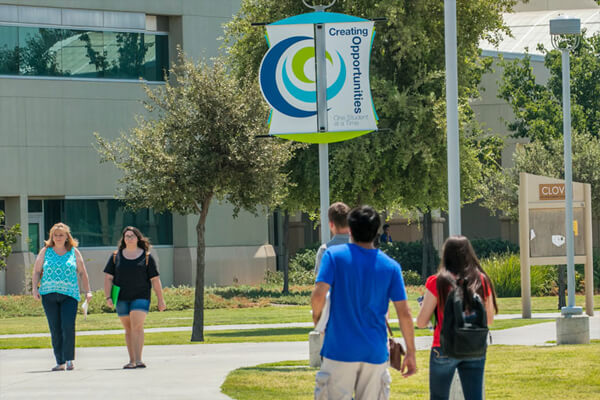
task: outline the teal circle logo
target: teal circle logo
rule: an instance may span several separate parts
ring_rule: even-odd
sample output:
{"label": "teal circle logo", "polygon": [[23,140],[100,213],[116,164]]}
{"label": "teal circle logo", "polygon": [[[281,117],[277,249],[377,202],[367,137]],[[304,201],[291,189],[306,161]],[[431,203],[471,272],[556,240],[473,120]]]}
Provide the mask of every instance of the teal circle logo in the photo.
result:
{"label": "teal circle logo", "polygon": [[[311,76],[315,66],[314,60],[315,52],[313,38],[305,36],[296,36],[285,39],[269,49],[264,58],[260,70],[259,79],[264,96],[271,107],[282,113],[291,117],[301,118],[316,115],[315,105],[316,101],[316,81]],[[333,83],[327,87],[327,100],[333,99],[340,93],[346,81],[347,71],[344,61],[340,53],[336,52],[336,63],[329,53],[326,53],[328,72],[332,70],[337,73]]]}

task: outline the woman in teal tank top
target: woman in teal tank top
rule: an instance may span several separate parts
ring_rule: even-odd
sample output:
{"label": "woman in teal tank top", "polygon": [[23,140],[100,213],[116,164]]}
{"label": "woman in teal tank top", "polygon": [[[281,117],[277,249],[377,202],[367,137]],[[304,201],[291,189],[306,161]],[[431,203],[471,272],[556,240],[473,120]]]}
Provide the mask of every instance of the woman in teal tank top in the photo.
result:
{"label": "woman in teal tank top", "polygon": [[[75,323],[78,302],[80,299],[78,277],[86,291],[86,297],[89,301],[92,296],[87,272],[81,255],[77,248],[78,242],[71,235],[70,228],[62,223],[57,223],[51,228],[48,239],[36,259],[32,279],[33,297],[41,301],[48,321],[51,334],[53,349],[57,364],[52,370],[57,371],[70,370],[74,369]],[[38,287],[41,275],[41,285]]]}

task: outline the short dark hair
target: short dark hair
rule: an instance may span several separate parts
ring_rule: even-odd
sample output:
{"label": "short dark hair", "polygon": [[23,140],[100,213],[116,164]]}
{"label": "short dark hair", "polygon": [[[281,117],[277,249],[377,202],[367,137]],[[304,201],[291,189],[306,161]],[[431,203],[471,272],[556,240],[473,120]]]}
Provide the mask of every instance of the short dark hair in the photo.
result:
{"label": "short dark hair", "polygon": [[372,207],[367,205],[363,205],[352,209],[348,217],[348,222],[352,237],[355,242],[372,242],[377,235],[381,222],[380,217],[376,210]]}
{"label": "short dark hair", "polygon": [[390,225],[386,223],[387,224],[384,224],[382,228],[384,231],[390,227]]}
{"label": "short dark hair", "polygon": [[348,214],[350,210],[349,206],[342,202],[336,202],[331,205],[328,210],[328,217],[329,221],[333,223],[337,228],[344,228],[348,226]]}

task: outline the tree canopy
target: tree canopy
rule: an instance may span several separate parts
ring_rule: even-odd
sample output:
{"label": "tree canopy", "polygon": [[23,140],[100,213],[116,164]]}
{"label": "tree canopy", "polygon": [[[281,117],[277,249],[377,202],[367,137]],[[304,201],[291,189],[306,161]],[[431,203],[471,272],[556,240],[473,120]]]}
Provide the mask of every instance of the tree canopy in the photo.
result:
{"label": "tree canopy", "polygon": [[[336,3],[330,10],[368,19],[386,17],[385,22],[377,23],[370,70],[374,103],[380,119],[378,132],[347,141],[330,145],[330,193],[332,201],[343,201],[351,205],[368,204],[390,211],[421,212],[425,221],[431,221],[431,210],[447,208],[447,158],[446,147],[444,1],[380,0],[355,0]],[[501,147],[496,140],[487,138],[475,120],[469,101],[478,95],[478,87],[482,74],[489,69],[491,61],[480,57],[479,43],[482,38],[494,43],[507,28],[503,24],[502,13],[510,11],[517,1],[511,0],[457,0],[459,93],[460,115],[461,201],[472,202],[479,198],[486,168],[495,168]],[[251,22],[270,22],[309,11],[301,2],[294,0],[243,0],[239,12],[226,27],[226,42],[233,71],[240,76],[257,75],[260,62],[267,48],[262,29],[251,26]],[[316,145],[298,149],[286,168],[294,185],[284,203],[288,209],[312,212],[318,209],[318,167]],[[432,232],[424,227],[424,253],[433,253]],[[434,267],[432,257],[424,257],[423,274],[432,272]]]}
{"label": "tree canopy", "polygon": [[267,110],[255,86],[242,83],[243,77],[236,77],[229,73],[221,59],[212,60],[212,64],[201,61],[197,64],[180,54],[178,61],[171,69],[170,76],[165,85],[154,89],[146,86],[148,115],[137,117],[137,126],[114,141],[104,139],[96,134],[102,162],[113,162],[123,175],[119,181],[119,195],[133,208],[150,207],[159,211],[168,210],[182,214],[199,214],[197,230],[198,238],[195,312],[192,341],[203,341],[203,311],[205,238],[204,233],[206,219],[212,199],[226,200],[233,205],[236,214],[241,208],[255,213],[263,207],[278,203],[286,187],[287,178],[281,167],[290,159],[292,145],[282,140],[257,138],[265,129]]}
{"label": "tree canopy", "polygon": [[[562,135],[562,68],[561,55],[558,50],[550,50],[540,46],[545,58],[543,63],[550,73],[550,77],[546,83],[540,83],[533,72],[530,55],[526,54],[524,58],[501,62],[504,71],[500,87],[499,96],[508,102],[514,112],[515,120],[507,125],[515,137],[527,138],[533,141],[539,140],[545,141]],[[600,136],[600,33],[589,37],[584,31],[579,46],[572,51],[570,59],[571,70],[572,130],[596,136]]]}
{"label": "tree canopy", "polygon": [[[330,145],[330,184],[331,198],[352,204],[369,203],[379,208],[405,210],[445,208],[447,203],[446,170],[444,45],[443,0],[423,2],[388,0],[376,1],[357,0],[336,3],[330,10],[366,18],[387,17],[386,21],[376,25],[377,32],[372,53],[371,77],[373,96],[379,118],[381,131],[345,142]],[[482,133],[475,121],[468,100],[478,94],[477,88],[483,72],[487,70],[490,62],[480,59],[478,45],[481,38],[496,40],[499,33],[505,30],[501,13],[509,11],[516,2],[512,0],[459,0],[457,5],[459,78],[461,119],[462,200],[472,201],[477,197],[482,168],[478,161],[490,154],[490,147],[479,146],[490,142],[482,139]],[[259,63],[268,48],[261,28],[251,26],[251,22],[270,22],[309,11],[301,2],[293,0],[243,0],[239,12],[226,27],[226,43],[232,69],[238,76],[258,76]],[[293,208],[311,212],[318,208],[318,167],[316,145],[297,150],[287,169],[296,186],[289,191],[288,202]]]}
{"label": "tree canopy", "polygon": [[[501,170],[489,176],[488,184],[484,187],[482,204],[491,210],[498,210],[503,212],[514,220],[518,220],[518,199],[519,173],[523,172],[560,179],[564,179],[563,137],[554,137],[543,142],[539,140],[518,147],[513,157],[514,167]],[[592,193],[592,209],[594,216],[600,215],[600,139],[587,133],[580,133],[574,132],[572,139],[572,150],[573,182],[591,183]]]}
{"label": "tree canopy", "polygon": [[[530,56],[526,54],[522,59],[500,62],[504,69],[499,96],[509,103],[515,115],[515,120],[507,125],[514,136],[529,139],[531,143],[518,147],[514,155],[514,167],[491,174],[484,189],[483,204],[489,209],[502,211],[514,219],[518,219],[518,196],[519,172],[523,172],[564,179],[562,91],[562,67],[560,51],[541,48],[545,55],[544,64],[551,74],[546,83],[540,83],[534,75]],[[573,181],[592,184],[592,198],[594,215],[600,215],[600,139],[600,33],[589,37],[584,32],[579,46],[573,50],[571,56],[572,140]]]}

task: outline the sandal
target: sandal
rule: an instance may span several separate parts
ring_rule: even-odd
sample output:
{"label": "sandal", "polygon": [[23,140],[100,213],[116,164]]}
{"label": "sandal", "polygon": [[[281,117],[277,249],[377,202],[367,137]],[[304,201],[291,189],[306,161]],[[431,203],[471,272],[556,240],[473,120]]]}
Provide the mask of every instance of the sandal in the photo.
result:
{"label": "sandal", "polygon": [[135,368],[146,368],[146,365],[141,361],[137,361],[135,364]]}
{"label": "sandal", "polygon": [[68,370],[72,370],[74,369],[74,365],[72,360],[66,362],[66,369]]}
{"label": "sandal", "polygon": [[130,362],[128,363],[122,367],[124,368],[122,369],[135,369],[136,367],[136,365],[134,363]]}
{"label": "sandal", "polygon": [[56,366],[51,369],[51,371],[64,371],[65,369],[65,364],[61,364],[59,365],[57,364]]}

